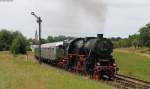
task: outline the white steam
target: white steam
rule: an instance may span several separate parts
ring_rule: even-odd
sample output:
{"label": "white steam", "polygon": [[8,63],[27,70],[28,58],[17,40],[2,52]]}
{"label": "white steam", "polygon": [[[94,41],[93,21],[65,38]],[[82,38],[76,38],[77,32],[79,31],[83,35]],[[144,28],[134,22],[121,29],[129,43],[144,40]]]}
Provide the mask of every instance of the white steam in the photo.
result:
{"label": "white steam", "polygon": [[[59,6],[55,11],[55,8],[54,7],[52,11],[50,7],[50,11],[46,11],[43,13],[45,13],[43,17],[45,18],[45,25],[44,29],[46,29],[44,33],[45,34],[52,35],[61,35],[78,36],[96,36],[97,33],[103,33],[104,25],[105,21],[105,17],[107,9],[105,4],[104,4],[102,0],[55,0],[59,2]],[[48,33],[47,29],[49,30],[49,34]],[[48,2],[52,1],[54,0],[51,0]]]}

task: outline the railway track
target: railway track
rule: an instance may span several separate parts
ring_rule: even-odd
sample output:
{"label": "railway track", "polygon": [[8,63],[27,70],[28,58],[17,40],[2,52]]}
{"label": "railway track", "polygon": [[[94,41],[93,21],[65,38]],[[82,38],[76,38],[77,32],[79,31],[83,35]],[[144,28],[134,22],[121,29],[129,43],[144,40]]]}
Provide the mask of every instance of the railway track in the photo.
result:
{"label": "railway track", "polygon": [[[116,74],[113,81],[110,81],[100,80],[100,82],[103,82],[114,87],[113,89],[150,89],[150,82],[138,79],[123,75],[119,74]],[[82,77],[84,75],[85,76],[83,73]],[[72,74],[72,71],[71,72]]]}
{"label": "railway track", "polygon": [[[150,82],[138,79],[123,75],[119,74],[116,74],[113,81],[109,81],[101,80],[100,81],[105,83],[114,87],[113,89],[117,89],[115,88],[120,89],[150,89]],[[60,68],[60,67],[52,65],[51,66],[53,67]],[[82,73],[76,72],[74,73],[80,74]],[[74,71],[67,71],[72,73]],[[85,76],[87,75],[82,74]]]}
{"label": "railway track", "polygon": [[150,82],[145,81],[134,78],[128,76],[117,74],[115,77],[115,78],[114,82],[111,83],[112,85],[118,88],[125,89],[150,89]]}

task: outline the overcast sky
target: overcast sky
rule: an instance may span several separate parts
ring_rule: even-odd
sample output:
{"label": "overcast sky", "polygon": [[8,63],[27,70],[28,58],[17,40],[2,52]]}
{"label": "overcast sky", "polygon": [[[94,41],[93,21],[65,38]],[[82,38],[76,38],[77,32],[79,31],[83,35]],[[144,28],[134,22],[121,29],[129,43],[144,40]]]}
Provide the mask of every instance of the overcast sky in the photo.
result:
{"label": "overcast sky", "polygon": [[43,21],[42,24],[42,37],[46,37],[49,35],[57,35],[78,36],[93,36],[97,34],[98,33],[103,33],[107,37],[118,36],[122,37],[126,37],[131,34],[137,33],[140,27],[141,27],[147,23],[150,22],[150,0],[15,0],[12,2],[5,2],[0,0],[0,29],[18,30],[22,32],[25,36],[30,37],[34,37],[35,31],[37,27],[38,30],[38,26],[36,22],[34,17],[30,15],[31,10],[32,11],[36,12],[37,15],[41,16]]}

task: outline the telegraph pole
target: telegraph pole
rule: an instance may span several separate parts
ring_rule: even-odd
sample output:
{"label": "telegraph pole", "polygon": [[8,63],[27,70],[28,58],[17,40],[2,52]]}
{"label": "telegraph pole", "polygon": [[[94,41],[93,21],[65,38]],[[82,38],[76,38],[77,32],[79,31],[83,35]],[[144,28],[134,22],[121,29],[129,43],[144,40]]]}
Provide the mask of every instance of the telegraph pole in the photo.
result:
{"label": "telegraph pole", "polygon": [[37,22],[39,26],[39,63],[41,64],[42,63],[41,56],[41,24],[42,22],[41,17],[37,16],[34,12],[31,12],[31,16],[32,14],[37,20]]}

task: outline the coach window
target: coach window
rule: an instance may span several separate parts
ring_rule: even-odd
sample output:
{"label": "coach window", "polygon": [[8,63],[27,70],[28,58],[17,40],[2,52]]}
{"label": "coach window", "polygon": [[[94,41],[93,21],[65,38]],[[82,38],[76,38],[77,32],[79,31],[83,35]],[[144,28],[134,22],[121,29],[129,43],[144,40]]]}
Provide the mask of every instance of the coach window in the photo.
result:
{"label": "coach window", "polygon": [[52,48],[52,51],[54,51],[54,48]]}
{"label": "coach window", "polygon": [[51,48],[49,48],[50,53],[51,52]]}

